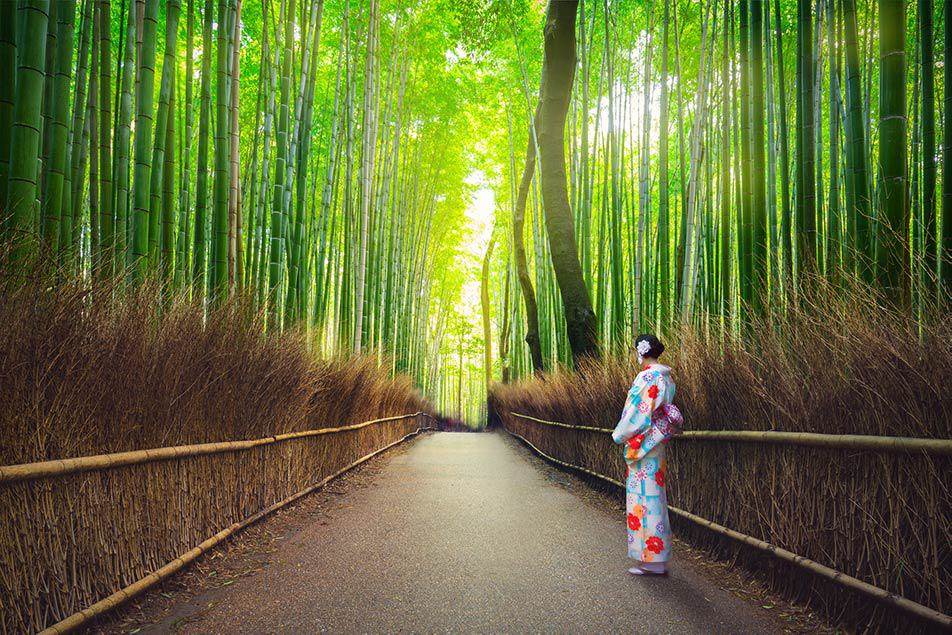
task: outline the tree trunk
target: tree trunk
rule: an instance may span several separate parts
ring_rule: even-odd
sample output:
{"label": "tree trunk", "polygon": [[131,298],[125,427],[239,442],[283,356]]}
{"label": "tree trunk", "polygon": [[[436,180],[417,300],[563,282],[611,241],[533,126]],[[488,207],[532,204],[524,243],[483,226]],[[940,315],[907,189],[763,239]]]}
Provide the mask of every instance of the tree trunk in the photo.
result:
{"label": "tree trunk", "polygon": [[573,219],[566,186],[564,150],[564,128],[574,75],[576,58],[575,43],[575,26],[578,4],[577,0],[549,1],[544,34],[544,77],[541,97],[539,147],[542,192],[549,246],[563,304],[569,342],[576,367],[584,358],[598,356],[595,317],[578,258],[575,237]]}
{"label": "tree trunk", "polygon": [[544,365],[539,334],[538,307],[535,292],[528,269],[524,241],[524,223],[527,200],[535,169],[536,157],[536,135],[541,105],[536,110],[533,124],[530,128],[524,167],[513,211],[513,245],[517,274],[526,310],[527,328],[525,340],[529,347],[534,373],[539,374],[544,373]]}

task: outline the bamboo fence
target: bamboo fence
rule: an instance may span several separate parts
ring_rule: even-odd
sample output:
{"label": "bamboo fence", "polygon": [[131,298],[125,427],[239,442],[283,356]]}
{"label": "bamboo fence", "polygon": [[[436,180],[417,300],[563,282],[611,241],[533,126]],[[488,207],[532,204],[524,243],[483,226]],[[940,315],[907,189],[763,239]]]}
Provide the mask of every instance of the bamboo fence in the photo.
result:
{"label": "bamboo fence", "polygon": [[318,488],[349,469],[425,429],[426,413],[414,413],[337,427],[282,434],[259,439],[164,448],[0,467],[0,631],[5,632],[69,632],[170,576],[234,533]]}
{"label": "bamboo fence", "polygon": [[[950,604],[949,542],[950,528],[948,482],[952,440],[754,431],[685,431],[668,454],[669,498],[681,507],[669,506],[685,538],[732,557],[739,557],[737,550],[725,547],[726,541],[740,543],[770,557],[771,564],[750,555],[740,560],[766,574],[772,587],[822,605],[829,616],[844,616],[874,628],[901,623],[895,615],[900,611],[931,629],[952,630],[952,618],[943,612]],[[625,464],[607,429],[545,420],[512,411],[500,413],[506,429],[548,460],[624,488]],[[860,598],[875,599],[882,608],[876,613]],[[793,576],[790,569],[811,572],[814,583],[809,576]]]}

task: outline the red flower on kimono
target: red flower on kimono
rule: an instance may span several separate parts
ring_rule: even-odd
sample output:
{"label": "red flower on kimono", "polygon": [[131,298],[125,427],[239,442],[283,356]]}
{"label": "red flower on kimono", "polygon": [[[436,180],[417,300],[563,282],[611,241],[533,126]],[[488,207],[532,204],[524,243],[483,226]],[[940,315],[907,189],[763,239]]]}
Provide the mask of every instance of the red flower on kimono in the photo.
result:
{"label": "red flower on kimono", "polygon": [[627,521],[628,527],[633,531],[638,531],[641,527],[641,523],[639,517],[632,513],[627,514]]}
{"label": "red flower on kimono", "polygon": [[660,554],[664,548],[664,544],[661,538],[654,536],[650,536],[646,541],[646,546],[649,551]]}
{"label": "red flower on kimono", "polygon": [[657,385],[652,385],[648,390],[648,394],[649,398],[653,399],[657,397],[659,392],[659,389]]}
{"label": "red flower on kimono", "polygon": [[628,442],[629,447],[635,449],[639,449],[644,439],[645,434],[638,434],[630,439]]}
{"label": "red flower on kimono", "polygon": [[655,472],[655,481],[659,487],[665,487],[665,474],[664,470],[659,469],[659,470]]}

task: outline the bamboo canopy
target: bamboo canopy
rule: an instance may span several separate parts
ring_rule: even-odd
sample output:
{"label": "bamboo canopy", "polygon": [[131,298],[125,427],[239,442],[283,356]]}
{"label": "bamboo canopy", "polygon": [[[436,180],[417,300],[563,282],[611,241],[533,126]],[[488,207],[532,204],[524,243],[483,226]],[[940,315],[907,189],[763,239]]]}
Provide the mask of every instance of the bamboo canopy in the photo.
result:
{"label": "bamboo canopy", "polygon": [[[808,433],[800,432],[731,430],[696,430],[684,432],[674,440],[697,441],[734,441],[754,443],[767,443],[888,452],[923,452],[929,454],[943,456],[952,456],[952,439],[938,439],[865,435]],[[513,412],[513,416],[545,425],[569,429],[610,434],[611,430],[596,427],[567,424],[559,422],[548,421]]]}

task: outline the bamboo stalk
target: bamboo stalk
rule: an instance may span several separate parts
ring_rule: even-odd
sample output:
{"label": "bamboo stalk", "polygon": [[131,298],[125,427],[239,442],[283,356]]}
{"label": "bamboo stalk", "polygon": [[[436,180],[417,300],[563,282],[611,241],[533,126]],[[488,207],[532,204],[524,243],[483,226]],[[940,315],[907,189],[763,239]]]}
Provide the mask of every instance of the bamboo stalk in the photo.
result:
{"label": "bamboo stalk", "polygon": [[[170,577],[231,536],[280,509],[317,490],[344,473],[413,436],[430,429],[421,427],[400,439],[361,458],[315,484],[280,501],[239,522],[234,523],[173,560],[157,570],[94,604],[41,631],[41,635],[69,633],[81,627],[93,619],[110,611],[162,581]],[[406,418],[417,414],[374,421],[376,422]]]}
{"label": "bamboo stalk", "polygon": [[[675,507],[669,505],[668,510],[691,522],[760,550],[768,552],[774,556],[852,590],[863,594],[885,604],[947,629],[952,628],[952,617],[841,572],[799,555],[748,535],[733,530]],[[585,473],[622,488],[626,486],[621,482],[580,466],[559,460],[543,452],[519,434],[507,429],[509,433],[518,438],[545,459],[562,466]],[[840,435],[819,435],[823,436],[842,436]]]}
{"label": "bamboo stalk", "polygon": [[[952,456],[952,439],[942,439],[864,435],[808,433],[800,432],[729,430],[695,430],[684,432],[673,439],[678,440],[755,442],[864,450],[873,450],[883,452],[922,452],[928,454],[943,456]],[[513,416],[551,426],[610,434],[611,430],[603,428],[567,424],[539,419],[518,413],[512,412]],[[2,481],[2,471],[0,471],[0,481]]]}
{"label": "bamboo stalk", "polygon": [[7,466],[0,466],[0,483],[8,483],[54,477],[80,472],[109,469],[117,467],[140,464],[172,459],[240,451],[294,439],[355,430],[376,424],[405,419],[424,414],[420,412],[372,420],[346,426],[280,434],[258,439],[176,446],[38,462]]}

